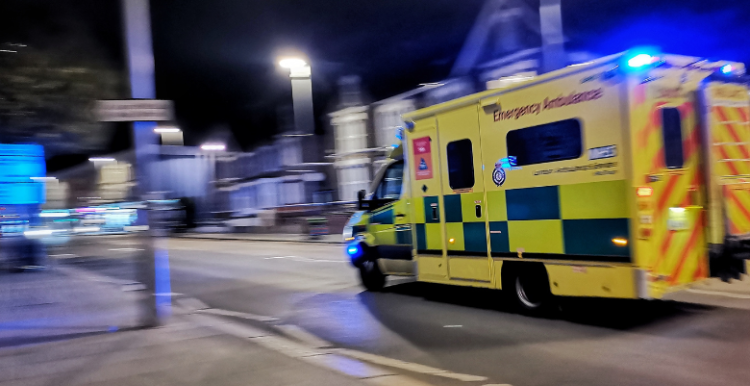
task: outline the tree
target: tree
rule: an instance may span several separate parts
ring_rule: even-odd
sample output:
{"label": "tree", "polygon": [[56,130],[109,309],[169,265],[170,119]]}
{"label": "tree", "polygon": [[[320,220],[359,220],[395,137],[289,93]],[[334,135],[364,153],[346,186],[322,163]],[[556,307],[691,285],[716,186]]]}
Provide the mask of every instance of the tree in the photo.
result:
{"label": "tree", "polygon": [[86,31],[86,26],[73,17],[66,17],[52,32],[31,23],[29,38],[24,44],[12,43],[0,43],[0,119],[0,141],[5,143],[32,142],[42,144],[48,156],[70,153],[86,153],[101,150],[106,146],[113,129],[111,124],[97,122],[91,112],[95,100],[102,99],[116,99],[123,94],[123,75]]}

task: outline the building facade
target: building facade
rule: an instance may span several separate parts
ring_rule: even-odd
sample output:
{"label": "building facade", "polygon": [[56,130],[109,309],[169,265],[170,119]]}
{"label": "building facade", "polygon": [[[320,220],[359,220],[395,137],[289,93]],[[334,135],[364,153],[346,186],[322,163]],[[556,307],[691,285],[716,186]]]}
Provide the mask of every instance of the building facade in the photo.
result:
{"label": "building facade", "polygon": [[[395,130],[402,125],[401,114],[489,89],[503,87],[509,83],[521,81],[550,70],[546,62],[557,63],[561,66],[588,61],[599,56],[588,52],[561,52],[550,50],[547,41],[562,41],[561,30],[556,37],[540,20],[540,13],[549,13],[549,7],[542,10],[531,8],[524,0],[487,0],[482,8],[459,53],[447,78],[439,82],[421,84],[414,89],[370,104],[349,104],[330,114],[329,118],[337,139],[334,157],[338,180],[338,194],[343,201],[356,199],[356,192],[369,186],[373,177],[384,161],[390,146],[396,141]],[[554,61],[545,60],[545,54],[550,57],[550,52],[557,56]]]}

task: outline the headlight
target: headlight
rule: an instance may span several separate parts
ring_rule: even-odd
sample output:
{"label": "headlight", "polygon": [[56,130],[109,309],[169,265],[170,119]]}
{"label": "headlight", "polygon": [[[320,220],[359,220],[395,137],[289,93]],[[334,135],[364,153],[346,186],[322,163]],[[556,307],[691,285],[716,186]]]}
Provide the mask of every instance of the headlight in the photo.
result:
{"label": "headlight", "polygon": [[351,226],[345,226],[343,229],[343,237],[344,241],[349,241],[353,240],[353,227]]}

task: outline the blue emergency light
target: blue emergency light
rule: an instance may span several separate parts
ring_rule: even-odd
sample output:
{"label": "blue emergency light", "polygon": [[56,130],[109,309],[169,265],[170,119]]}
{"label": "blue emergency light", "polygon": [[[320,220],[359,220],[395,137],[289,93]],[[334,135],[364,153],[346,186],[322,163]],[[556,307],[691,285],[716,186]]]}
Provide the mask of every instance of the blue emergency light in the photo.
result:
{"label": "blue emergency light", "polygon": [[404,137],[404,127],[398,126],[395,131],[395,136],[399,141],[403,141]]}
{"label": "blue emergency light", "polygon": [[352,263],[356,266],[363,256],[364,252],[362,245],[359,243],[350,244],[346,247],[346,251],[349,256]]}
{"label": "blue emergency light", "polygon": [[354,257],[357,255],[361,252],[361,249],[358,244],[352,244],[354,245],[350,245],[347,249],[347,253],[352,257]]}
{"label": "blue emergency light", "polygon": [[652,64],[656,59],[656,58],[648,54],[642,53],[631,57],[627,62],[628,65],[633,68],[639,68],[648,65]]}
{"label": "blue emergency light", "polygon": [[729,74],[733,71],[733,67],[731,64],[727,64],[721,67],[721,72],[724,74]]}

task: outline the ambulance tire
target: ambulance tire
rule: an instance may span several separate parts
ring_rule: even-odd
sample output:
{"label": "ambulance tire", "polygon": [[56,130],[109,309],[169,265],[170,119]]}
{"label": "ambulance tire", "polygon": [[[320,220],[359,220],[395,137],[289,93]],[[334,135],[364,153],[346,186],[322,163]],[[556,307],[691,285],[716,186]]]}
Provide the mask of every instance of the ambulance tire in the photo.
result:
{"label": "ambulance tire", "polygon": [[362,285],[369,291],[374,292],[378,292],[384,288],[386,281],[386,277],[380,269],[376,260],[366,260],[358,267],[359,269],[360,277]]}
{"label": "ambulance tire", "polygon": [[546,270],[542,264],[534,263],[514,263],[503,266],[502,277],[503,282],[502,286],[506,299],[514,310],[527,315],[540,316],[549,314],[553,308],[554,299],[551,293],[549,283],[548,276]]}

